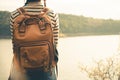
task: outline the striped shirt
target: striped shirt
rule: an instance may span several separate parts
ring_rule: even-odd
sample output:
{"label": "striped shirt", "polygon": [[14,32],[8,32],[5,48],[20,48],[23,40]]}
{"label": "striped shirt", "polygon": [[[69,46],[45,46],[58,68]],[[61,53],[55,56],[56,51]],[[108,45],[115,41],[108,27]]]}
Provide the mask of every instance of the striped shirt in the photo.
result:
{"label": "striped shirt", "polygon": [[[52,26],[53,34],[54,38],[53,36],[54,40],[54,43],[57,47],[58,42],[59,32],[59,21],[58,14],[54,13],[51,9],[49,13],[50,14],[48,14],[52,22]],[[28,3],[27,5],[23,6],[24,8],[27,12],[28,13],[30,13],[39,14],[42,9],[44,8],[43,5],[39,5],[41,4],[37,5],[37,4],[33,6],[33,5]],[[11,36],[13,35],[13,25],[15,18],[19,15],[21,14],[17,11],[19,10],[16,10],[11,13],[10,22]]]}

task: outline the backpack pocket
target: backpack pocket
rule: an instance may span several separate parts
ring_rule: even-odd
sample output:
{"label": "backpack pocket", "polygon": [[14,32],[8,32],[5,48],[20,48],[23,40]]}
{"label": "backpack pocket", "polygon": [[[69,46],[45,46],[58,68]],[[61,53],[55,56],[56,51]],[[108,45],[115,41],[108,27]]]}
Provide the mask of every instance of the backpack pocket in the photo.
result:
{"label": "backpack pocket", "polygon": [[31,69],[40,68],[44,70],[47,70],[49,67],[50,60],[50,56],[49,45],[47,44],[39,44],[41,45],[36,44],[38,45],[24,46],[20,47],[20,58],[21,66],[25,67],[24,68],[30,69],[33,68]]}

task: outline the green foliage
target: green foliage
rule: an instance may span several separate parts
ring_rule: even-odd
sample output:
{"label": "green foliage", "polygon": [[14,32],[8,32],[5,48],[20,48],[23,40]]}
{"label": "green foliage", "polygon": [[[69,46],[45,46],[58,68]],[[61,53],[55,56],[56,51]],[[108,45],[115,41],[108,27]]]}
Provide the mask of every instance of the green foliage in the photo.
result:
{"label": "green foliage", "polygon": [[10,16],[10,12],[4,11],[0,11],[0,37],[3,36],[10,36],[9,23],[10,19],[9,21]]}
{"label": "green foliage", "polygon": [[60,18],[60,27],[61,31],[60,32],[64,34],[69,34],[67,35],[72,34],[72,35],[74,34],[79,36],[80,35],[88,35],[93,34],[91,35],[99,34],[103,34],[101,35],[106,34],[118,34],[120,31],[120,26],[119,28],[120,22],[120,20],[116,20],[108,19],[104,20],[106,19],[96,19],[88,17],[80,16],[73,15],[63,14],[59,14]]}
{"label": "green foliage", "polygon": [[[103,34],[101,35],[106,34],[118,34],[120,31],[120,20],[104,19],[96,19],[89,17],[80,16],[68,14],[59,14],[60,28],[60,34],[61,34],[69,36],[70,35],[71,37],[71,35],[75,36],[86,35],[90,35]],[[6,11],[0,11],[0,37],[6,36],[10,36],[10,31],[9,24],[10,12]]]}

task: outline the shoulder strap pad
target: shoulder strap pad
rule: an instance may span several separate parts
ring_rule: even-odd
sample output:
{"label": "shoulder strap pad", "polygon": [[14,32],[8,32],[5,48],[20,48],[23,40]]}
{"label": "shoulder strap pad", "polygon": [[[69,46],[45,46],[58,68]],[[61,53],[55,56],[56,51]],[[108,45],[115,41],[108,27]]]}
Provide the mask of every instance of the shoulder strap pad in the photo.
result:
{"label": "shoulder strap pad", "polygon": [[26,12],[24,8],[22,7],[17,9],[18,10],[20,14],[24,14]]}

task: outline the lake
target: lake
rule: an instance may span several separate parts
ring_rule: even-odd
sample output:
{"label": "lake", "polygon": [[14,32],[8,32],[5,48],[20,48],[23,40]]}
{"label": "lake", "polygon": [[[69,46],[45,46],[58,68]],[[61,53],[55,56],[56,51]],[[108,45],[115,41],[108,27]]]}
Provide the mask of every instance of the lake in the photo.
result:
{"label": "lake", "polygon": [[[104,59],[108,57],[113,55],[114,54],[118,53],[118,52],[120,49],[120,36],[118,35],[107,35],[103,36],[84,36],[74,37],[60,38],[59,41],[58,49],[59,51],[59,64],[58,62],[59,69],[59,73],[58,80],[90,80],[81,72],[80,71],[79,67],[81,63],[84,64],[90,65],[92,64],[92,60],[95,59],[95,60]],[[10,39],[0,39],[0,72],[0,80],[7,80],[9,73],[11,65],[12,57],[12,43]]]}

